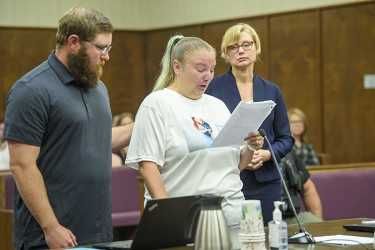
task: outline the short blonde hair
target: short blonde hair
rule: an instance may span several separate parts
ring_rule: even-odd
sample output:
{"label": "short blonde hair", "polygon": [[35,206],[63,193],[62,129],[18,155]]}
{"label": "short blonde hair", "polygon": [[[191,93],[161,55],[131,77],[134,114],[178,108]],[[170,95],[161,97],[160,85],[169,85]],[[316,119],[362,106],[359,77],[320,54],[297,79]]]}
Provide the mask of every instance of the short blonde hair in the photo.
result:
{"label": "short blonde hair", "polygon": [[304,126],[304,130],[302,133],[301,137],[301,141],[305,143],[308,142],[307,129],[308,131],[308,123],[307,118],[304,112],[301,110],[297,108],[290,108],[287,113],[290,121],[291,116],[294,115],[298,117],[298,118],[302,120]]}
{"label": "short blonde hair", "polygon": [[240,38],[241,33],[244,32],[250,35],[253,39],[255,43],[257,58],[261,53],[261,45],[259,37],[257,33],[254,28],[253,29],[250,25],[243,23],[239,23],[233,26],[232,26],[226,30],[222,39],[221,48],[221,57],[225,59],[226,59],[227,55],[228,55],[227,52],[228,46],[232,45],[238,42]]}

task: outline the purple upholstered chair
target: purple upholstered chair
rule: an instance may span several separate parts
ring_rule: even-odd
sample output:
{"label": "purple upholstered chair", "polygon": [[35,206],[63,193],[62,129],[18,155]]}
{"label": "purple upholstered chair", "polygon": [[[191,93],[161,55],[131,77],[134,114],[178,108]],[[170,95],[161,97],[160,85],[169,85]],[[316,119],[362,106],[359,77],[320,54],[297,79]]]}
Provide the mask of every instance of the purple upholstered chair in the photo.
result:
{"label": "purple upholstered chair", "polygon": [[138,173],[136,170],[130,168],[122,167],[117,168],[113,168],[112,171],[112,222],[114,227],[121,226],[131,226],[138,225],[141,216],[140,209],[140,200],[137,177]]}
{"label": "purple upholstered chair", "polygon": [[365,169],[345,170],[340,170],[311,173],[311,179],[315,184],[322,202],[324,219],[357,218],[362,217],[375,218],[375,197],[374,193],[375,189],[375,169]]}
{"label": "purple upholstered chair", "polygon": [[[123,167],[117,168],[112,168],[112,222],[114,227],[121,226],[133,226],[138,225],[141,216],[140,209],[140,202],[141,204],[139,193],[137,176],[138,172],[132,169]],[[12,176],[5,176],[5,209],[13,209],[14,203],[13,199],[15,190],[15,184]]]}
{"label": "purple upholstered chair", "polygon": [[8,209],[12,210],[14,206],[14,195],[16,187],[12,176],[10,174],[9,176],[5,176],[5,208]]}

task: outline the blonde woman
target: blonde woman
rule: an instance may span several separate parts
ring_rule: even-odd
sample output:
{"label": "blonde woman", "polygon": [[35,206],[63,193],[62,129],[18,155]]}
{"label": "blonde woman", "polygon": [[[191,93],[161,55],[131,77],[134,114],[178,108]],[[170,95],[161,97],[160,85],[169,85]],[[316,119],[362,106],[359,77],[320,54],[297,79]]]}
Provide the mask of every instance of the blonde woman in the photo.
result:
{"label": "blonde woman", "polygon": [[[241,170],[247,168],[253,153],[246,145],[241,149],[237,147],[224,147],[214,148],[209,146],[229,117],[230,113],[223,102],[214,97],[203,94],[213,77],[216,60],[215,50],[207,42],[195,37],[174,36],[169,41],[162,62],[162,71],[155,85],[153,92],[145,98],[138,111],[126,161],[127,166],[138,169],[144,178],[146,186],[145,199],[172,197],[208,193],[219,195],[224,197],[222,205],[225,217],[233,237],[238,233],[241,210],[240,204],[244,198],[241,191],[242,185],[239,174]],[[257,147],[263,145],[263,140],[252,133],[247,140],[252,146]]]}
{"label": "blonde woman", "polygon": [[[223,37],[221,47],[221,55],[230,66],[228,72],[213,79],[206,93],[214,96],[222,100],[231,112],[232,112],[240,101],[249,102],[253,102],[268,100],[272,100],[277,104],[272,112],[260,127],[265,130],[274,150],[278,160],[285,156],[291,149],[293,144],[293,139],[290,134],[289,124],[285,104],[280,90],[278,86],[270,81],[266,80],[255,73],[255,64],[261,52],[261,45],[259,37],[256,31],[249,24],[239,23],[227,29]],[[261,200],[264,221],[267,222],[272,219],[273,201],[281,199],[281,187],[279,175],[272,161],[270,152],[266,146],[262,149],[255,151],[250,167],[245,171],[241,171],[241,178],[243,182],[243,192],[246,199],[256,199]]]}
{"label": "blonde woman", "polygon": [[313,147],[313,145],[308,143],[307,134],[308,127],[307,120],[306,116],[303,111],[297,108],[293,108],[288,110],[288,114],[291,128],[292,135],[295,139],[295,143],[292,150],[296,156],[301,160],[304,165],[319,165],[320,163],[316,153]]}

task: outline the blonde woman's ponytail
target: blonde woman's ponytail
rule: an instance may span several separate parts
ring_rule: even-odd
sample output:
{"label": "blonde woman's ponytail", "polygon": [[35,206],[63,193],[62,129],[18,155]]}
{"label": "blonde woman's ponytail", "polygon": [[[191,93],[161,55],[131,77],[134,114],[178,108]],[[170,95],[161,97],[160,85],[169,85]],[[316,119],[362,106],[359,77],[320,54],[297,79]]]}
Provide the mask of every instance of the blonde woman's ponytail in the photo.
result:
{"label": "blonde woman's ponytail", "polygon": [[180,35],[176,35],[172,37],[171,37],[169,41],[161,62],[161,72],[158,78],[157,79],[153,89],[153,91],[159,90],[169,86],[169,85],[174,79],[174,75],[172,63],[173,63],[171,58],[174,46],[185,36]]}

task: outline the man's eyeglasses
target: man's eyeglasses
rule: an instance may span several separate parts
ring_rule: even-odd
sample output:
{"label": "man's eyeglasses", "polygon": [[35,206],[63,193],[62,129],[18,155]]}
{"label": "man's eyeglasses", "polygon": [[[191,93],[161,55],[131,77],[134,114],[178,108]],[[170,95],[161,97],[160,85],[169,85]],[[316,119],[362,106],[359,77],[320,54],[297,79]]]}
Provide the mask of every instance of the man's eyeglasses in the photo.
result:
{"label": "man's eyeglasses", "polygon": [[91,42],[88,43],[92,44],[99,52],[100,50],[101,54],[106,55],[104,54],[109,54],[110,50],[111,52],[112,46],[113,45],[104,45],[106,46],[96,44]]}
{"label": "man's eyeglasses", "polygon": [[253,41],[245,41],[247,42],[243,42],[241,45],[237,44],[231,45],[227,47],[227,49],[230,54],[234,54],[238,52],[240,47],[245,51],[248,51],[254,47],[255,42]]}

